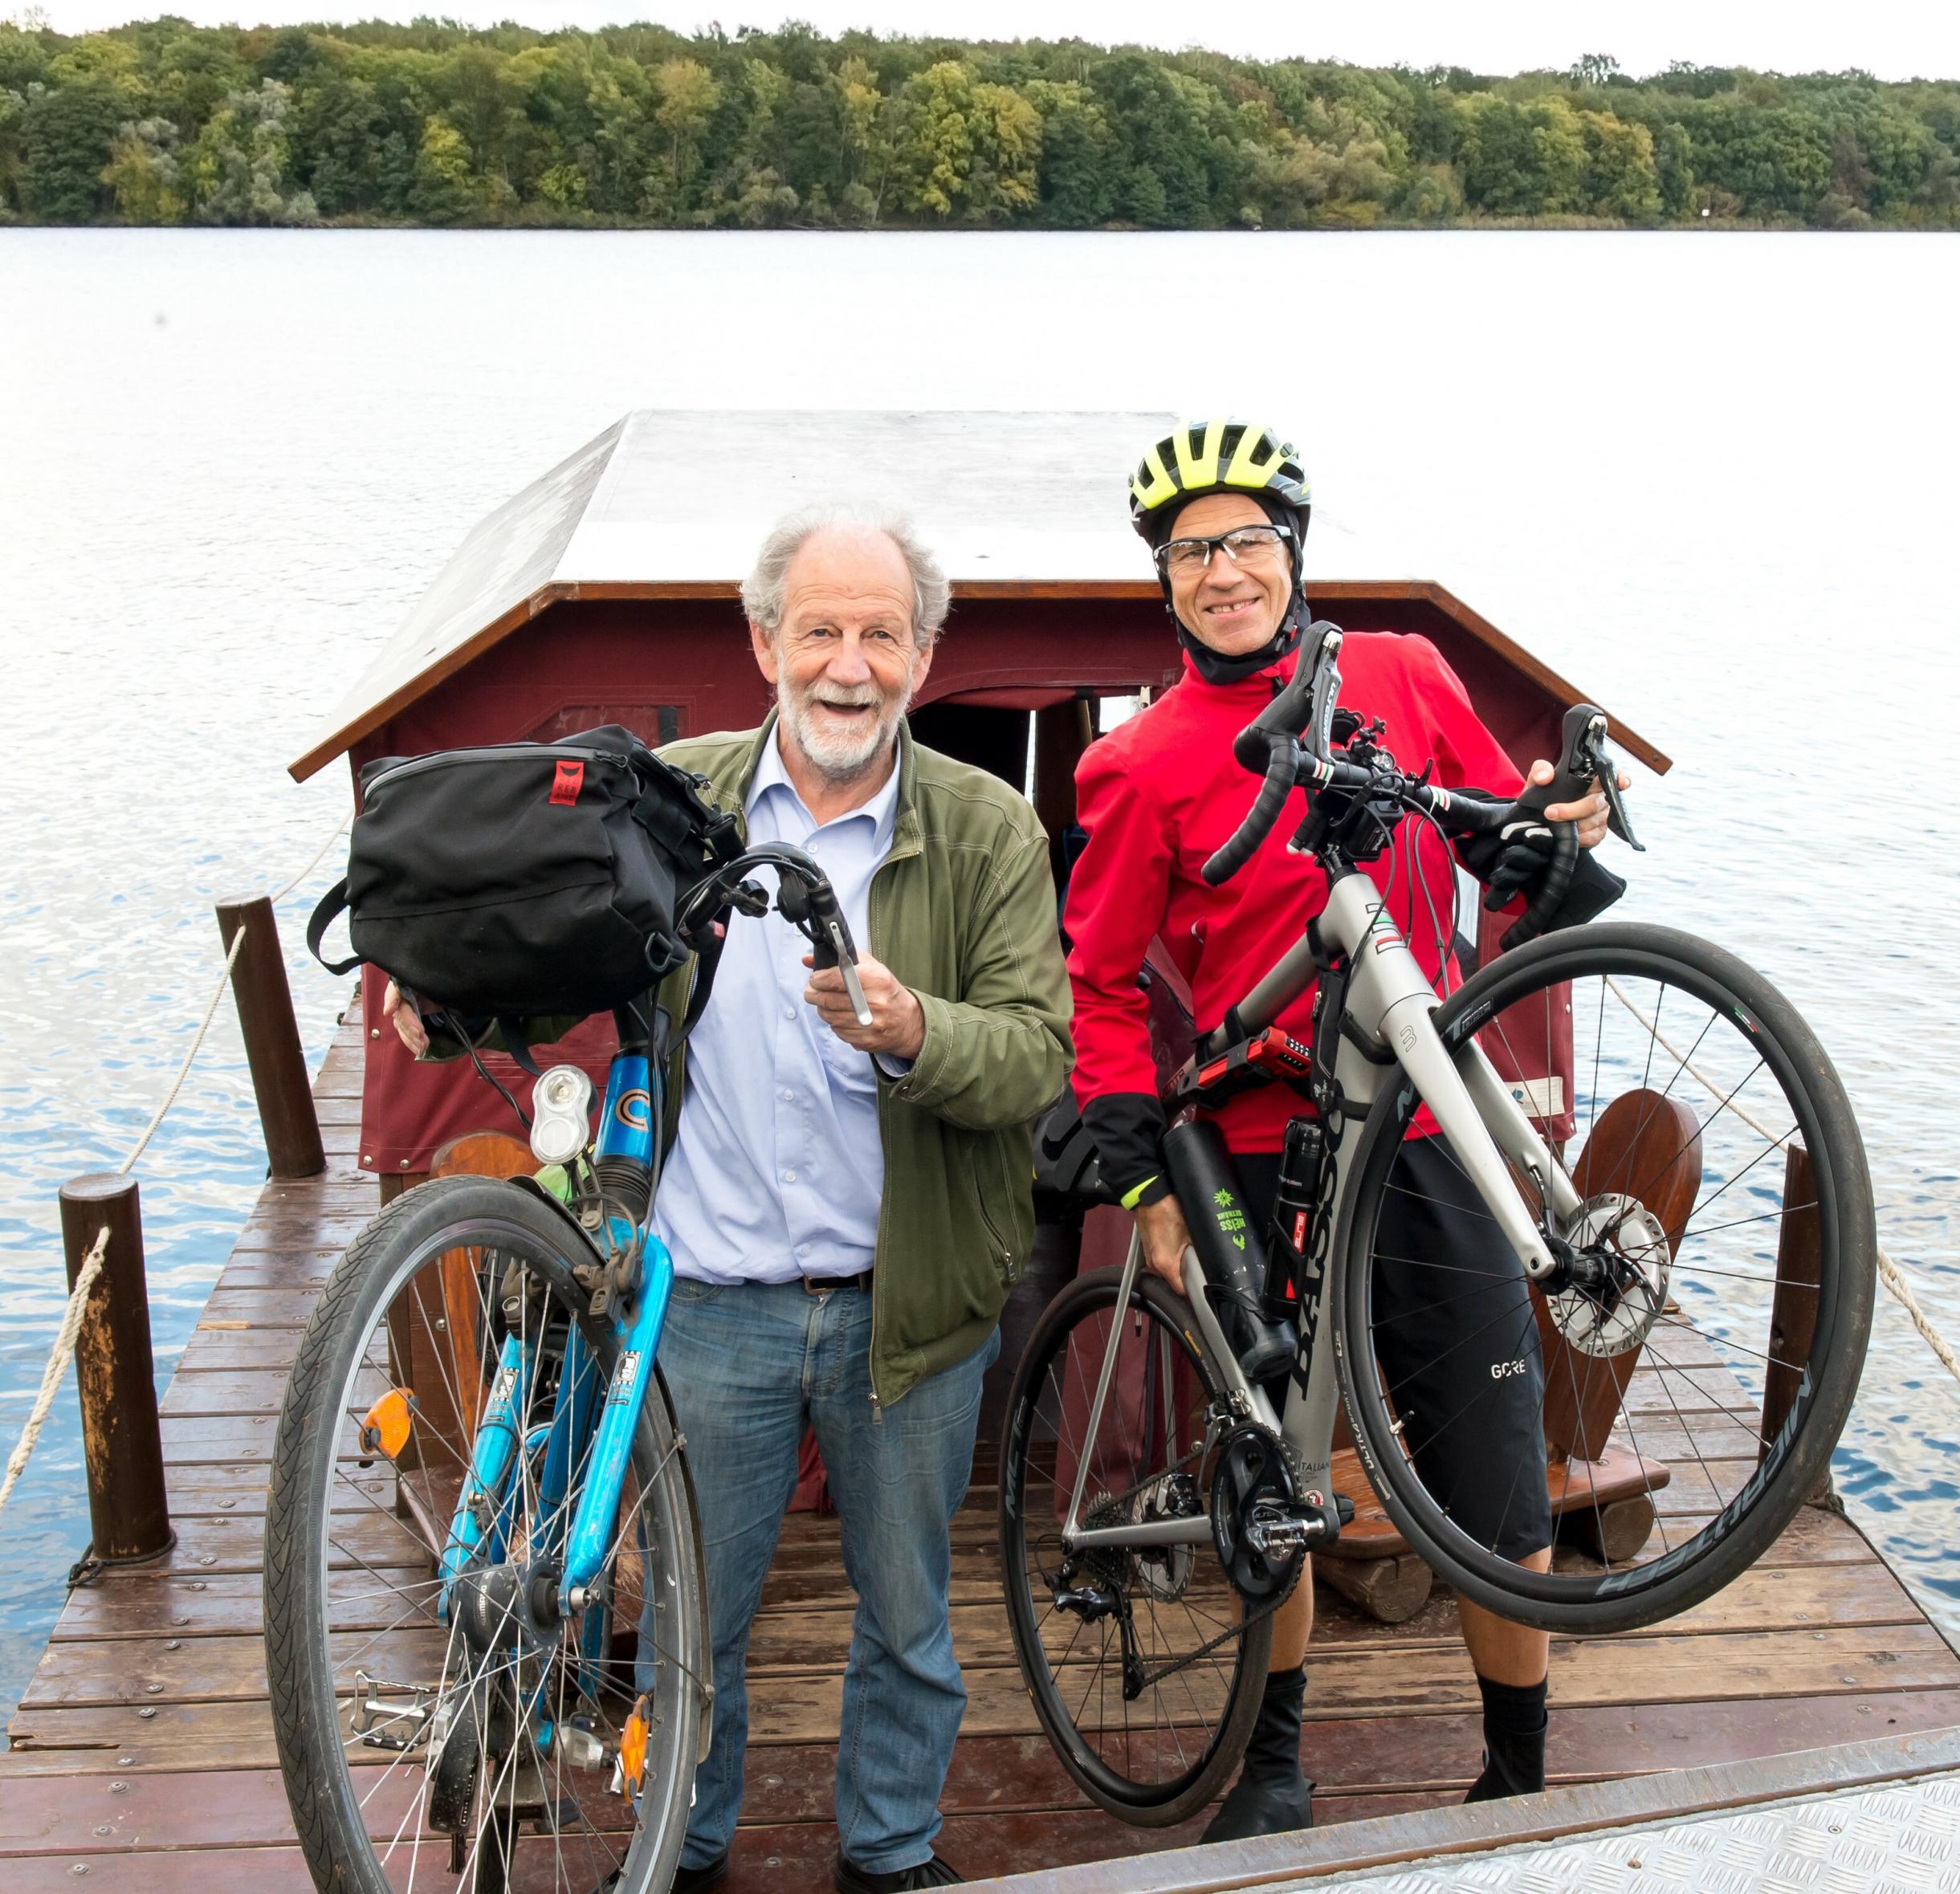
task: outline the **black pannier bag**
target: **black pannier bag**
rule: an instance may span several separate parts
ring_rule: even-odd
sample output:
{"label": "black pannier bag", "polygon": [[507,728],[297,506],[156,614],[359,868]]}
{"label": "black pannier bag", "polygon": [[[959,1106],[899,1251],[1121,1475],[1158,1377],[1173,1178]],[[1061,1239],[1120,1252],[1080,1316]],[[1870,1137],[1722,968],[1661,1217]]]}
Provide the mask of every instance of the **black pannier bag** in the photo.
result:
{"label": "black pannier bag", "polygon": [[[320,900],[308,924],[308,944],[332,972],[344,973],[363,961],[386,972],[422,1005],[461,1021],[597,1012],[632,1003],[690,951],[675,934],[676,913],[689,892],[740,848],[736,822],[704,799],[705,780],[666,764],[624,727],[607,725],[550,743],[517,743],[374,760],[361,768],[362,809],[352,826],[348,876]],[[320,952],[325,931],[344,906],[349,910],[352,956],[334,963]]]}

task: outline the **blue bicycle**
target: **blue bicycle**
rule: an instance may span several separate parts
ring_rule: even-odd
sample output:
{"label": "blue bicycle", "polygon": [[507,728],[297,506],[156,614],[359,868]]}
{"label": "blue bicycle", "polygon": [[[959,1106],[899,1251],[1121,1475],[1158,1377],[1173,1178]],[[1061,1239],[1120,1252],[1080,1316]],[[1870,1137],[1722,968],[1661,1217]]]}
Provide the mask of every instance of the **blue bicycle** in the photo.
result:
{"label": "blue bicycle", "polygon": [[[276,1744],[297,1832],[317,1887],[375,1894],[405,1888],[625,1894],[666,1888],[676,1866],[709,1723],[711,1668],[694,1493],[657,1358],[674,1269],[649,1220],[661,1149],[662,1070],[679,1023],[623,1013],[595,1139],[589,1139],[591,1082],[578,1067],[555,1066],[535,1086],[531,1136],[539,1177],[435,1179],[407,1192],[371,1223],[338,1262],[304,1333],[275,1436],[266,1528],[265,1636]],[[704,999],[721,931],[734,910],[759,916],[770,901],[750,871],[775,870],[777,910],[810,938],[817,965],[839,965],[861,1021],[869,1024],[849,930],[822,871],[802,850],[772,844],[741,854],[695,891],[680,923],[700,953],[690,1020]]]}

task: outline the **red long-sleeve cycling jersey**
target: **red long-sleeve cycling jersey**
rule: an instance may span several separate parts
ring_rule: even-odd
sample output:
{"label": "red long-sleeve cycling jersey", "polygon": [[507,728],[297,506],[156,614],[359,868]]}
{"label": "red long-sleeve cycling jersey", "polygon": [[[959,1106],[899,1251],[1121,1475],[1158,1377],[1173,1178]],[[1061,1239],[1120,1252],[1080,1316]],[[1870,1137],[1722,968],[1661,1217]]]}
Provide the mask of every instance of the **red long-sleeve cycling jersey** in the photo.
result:
{"label": "red long-sleeve cycling jersey", "polygon": [[[1090,746],[1077,768],[1078,817],[1089,838],[1070,878],[1065,912],[1074,1007],[1075,1092],[1102,1154],[1104,1182],[1127,1192],[1155,1172],[1154,1129],[1161,1125],[1139,971],[1151,939],[1159,935],[1192,990],[1196,1027],[1208,1031],[1296,941],[1326,902],[1326,879],[1312,860],[1286,849],[1304,806],[1297,797],[1239,875],[1216,890],[1202,881],[1202,865],[1231,836],[1252,804],[1258,784],[1233,758],[1232,741],[1294,671],[1294,657],[1229,686],[1207,682],[1186,660],[1184,678],[1161,699]],[[1477,716],[1462,686],[1432,644],[1416,635],[1350,634],[1341,649],[1341,705],[1387,726],[1382,741],[1408,772],[1431,761],[1444,788],[1475,786],[1509,796],[1522,787],[1519,772]],[[1428,825],[1405,820],[1393,849],[1366,869],[1387,897],[1389,911],[1432,980],[1437,980],[1454,902],[1454,858]],[[1287,1119],[1307,1108],[1291,1088],[1274,1085],[1229,1099],[1215,1113],[1230,1149],[1252,1153],[1281,1150]],[[1308,1037],[1313,996],[1310,987],[1277,1022],[1298,1038]]]}

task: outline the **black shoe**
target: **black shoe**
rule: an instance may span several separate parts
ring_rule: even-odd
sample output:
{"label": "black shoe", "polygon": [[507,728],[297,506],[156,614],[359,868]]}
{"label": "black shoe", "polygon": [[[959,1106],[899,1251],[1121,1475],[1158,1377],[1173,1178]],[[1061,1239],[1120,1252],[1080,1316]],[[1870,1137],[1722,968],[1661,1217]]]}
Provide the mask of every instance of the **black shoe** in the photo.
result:
{"label": "black shoe", "polygon": [[839,1894],[907,1894],[907,1891],[931,1888],[962,1883],[964,1877],[935,1854],[926,1862],[905,1869],[886,1872],[878,1872],[859,1868],[839,1852],[833,1868],[833,1884]]}
{"label": "black shoe", "polygon": [[1485,1746],[1481,1772],[1465,1798],[1469,1804],[1544,1790],[1545,1760],[1548,1723],[1546,1684],[1518,1687],[1502,1684],[1480,1676],[1478,1680],[1483,1700]]}
{"label": "black shoe", "polygon": [[1230,1841],[1312,1827],[1312,1783],[1298,1774],[1291,1783],[1259,1779],[1244,1774],[1221,1803],[1217,1812],[1200,1839],[1204,1843]]}
{"label": "black shoe", "polygon": [[700,1867],[678,1868],[671,1884],[672,1894],[706,1894],[706,1891],[718,1886],[727,1878],[731,1858],[725,1850],[718,1858]]}
{"label": "black shoe", "polygon": [[1309,1827],[1312,1825],[1311,1794],[1314,1784],[1304,1777],[1300,1763],[1304,1691],[1304,1668],[1269,1673],[1264,1686],[1260,1708],[1246,1746],[1241,1776],[1200,1839],[1205,1843],[1238,1839]]}

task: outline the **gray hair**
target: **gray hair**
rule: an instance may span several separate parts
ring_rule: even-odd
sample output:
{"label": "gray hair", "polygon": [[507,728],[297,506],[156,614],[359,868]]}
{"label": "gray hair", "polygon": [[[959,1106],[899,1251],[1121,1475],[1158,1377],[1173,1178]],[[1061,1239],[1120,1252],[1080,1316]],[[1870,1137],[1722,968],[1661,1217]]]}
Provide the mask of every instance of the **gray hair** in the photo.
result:
{"label": "gray hair", "polygon": [[883,535],[897,548],[908,569],[914,592],[913,634],[921,650],[930,649],[943,625],[950,606],[951,587],[939,564],[903,513],[878,509],[866,511],[828,502],[801,507],[780,519],[765,538],[753,568],[741,585],[741,599],[746,615],[772,637],[780,628],[784,609],[784,586],[787,572],[797,553],[817,532],[832,527],[860,528]]}

